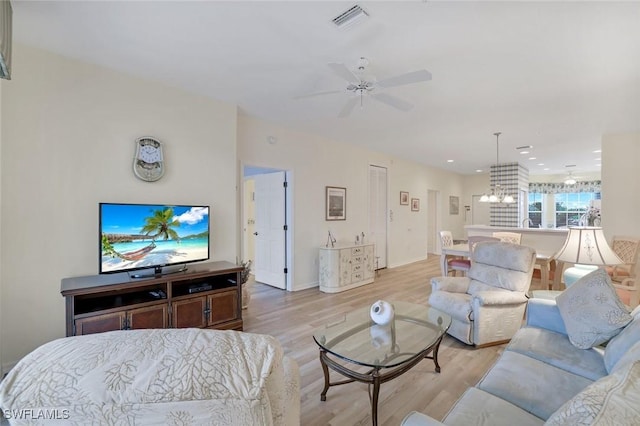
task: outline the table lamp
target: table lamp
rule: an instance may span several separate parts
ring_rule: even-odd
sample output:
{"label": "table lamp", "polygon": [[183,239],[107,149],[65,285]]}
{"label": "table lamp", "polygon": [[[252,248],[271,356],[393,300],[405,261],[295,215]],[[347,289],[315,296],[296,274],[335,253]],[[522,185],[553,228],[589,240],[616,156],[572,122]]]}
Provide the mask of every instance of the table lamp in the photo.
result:
{"label": "table lamp", "polygon": [[569,227],[569,232],[562,248],[553,256],[557,261],[571,263],[575,264],[575,266],[566,270],[563,275],[566,288],[583,276],[603,265],[612,265],[624,263],[622,261],[609,246],[605,238],[601,227]]}

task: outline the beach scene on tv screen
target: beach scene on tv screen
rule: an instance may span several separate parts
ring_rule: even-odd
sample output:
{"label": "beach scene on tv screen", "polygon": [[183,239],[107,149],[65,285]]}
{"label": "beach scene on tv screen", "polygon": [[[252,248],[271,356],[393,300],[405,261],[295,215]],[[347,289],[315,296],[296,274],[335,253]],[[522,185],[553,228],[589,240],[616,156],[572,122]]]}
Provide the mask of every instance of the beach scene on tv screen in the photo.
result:
{"label": "beach scene on tv screen", "polygon": [[209,207],[148,205],[103,204],[101,208],[101,272],[115,272],[124,270],[190,262],[208,259],[209,239]]}

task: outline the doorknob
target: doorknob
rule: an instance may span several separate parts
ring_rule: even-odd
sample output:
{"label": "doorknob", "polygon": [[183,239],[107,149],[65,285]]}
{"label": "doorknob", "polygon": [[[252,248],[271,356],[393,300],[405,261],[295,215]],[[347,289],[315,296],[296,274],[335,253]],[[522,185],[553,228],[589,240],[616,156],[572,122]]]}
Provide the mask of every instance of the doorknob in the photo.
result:
{"label": "doorknob", "polygon": [[254,232],[253,234],[257,236],[258,234],[258,232]]}

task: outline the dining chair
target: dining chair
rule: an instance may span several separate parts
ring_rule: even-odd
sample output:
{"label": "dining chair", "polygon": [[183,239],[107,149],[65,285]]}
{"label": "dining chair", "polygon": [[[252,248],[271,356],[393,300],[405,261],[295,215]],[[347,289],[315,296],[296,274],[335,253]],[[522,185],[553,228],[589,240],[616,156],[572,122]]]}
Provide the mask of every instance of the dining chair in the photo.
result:
{"label": "dining chair", "polygon": [[485,241],[501,241],[500,239],[494,236],[469,236],[468,239],[470,250],[471,254],[472,253],[477,243]]}
{"label": "dining chair", "polygon": [[633,237],[614,236],[612,240],[611,248],[622,261],[624,263],[613,266],[608,266],[605,268],[612,280],[619,283],[626,279],[635,277],[635,267],[637,262],[640,245],[640,239]]}
{"label": "dining chair", "polygon": [[[457,271],[460,271],[464,276],[470,267],[470,263],[467,259],[463,259],[457,256],[447,255],[447,265],[448,271],[452,271],[454,275],[457,275]],[[453,246],[453,239],[451,231],[440,231],[439,234],[440,235],[441,247],[444,248]]]}
{"label": "dining chair", "polygon": [[499,239],[500,241],[515,244],[521,244],[522,233],[508,232],[493,232],[492,236]]}

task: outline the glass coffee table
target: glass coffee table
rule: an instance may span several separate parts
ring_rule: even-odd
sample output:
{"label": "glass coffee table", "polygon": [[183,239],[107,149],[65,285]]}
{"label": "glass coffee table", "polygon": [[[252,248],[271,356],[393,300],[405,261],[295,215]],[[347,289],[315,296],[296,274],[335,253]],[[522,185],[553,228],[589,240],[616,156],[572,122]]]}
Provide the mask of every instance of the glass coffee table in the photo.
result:
{"label": "glass coffee table", "polygon": [[[377,325],[371,320],[368,307],[355,310],[315,331],[313,337],[320,350],[319,356],[325,379],[324,389],[321,393],[321,401],[325,401],[329,387],[358,381],[368,384],[372,410],[372,425],[377,426],[377,408],[380,385],[403,374],[425,358],[432,359],[435,365],[435,371],[439,373],[438,350],[443,337],[452,322],[450,316],[431,307],[405,302],[393,302],[395,317],[391,324],[386,326]],[[344,376],[348,379],[330,383],[329,368]]]}

